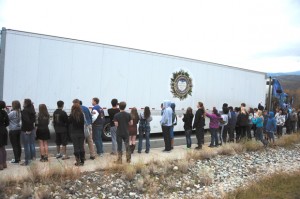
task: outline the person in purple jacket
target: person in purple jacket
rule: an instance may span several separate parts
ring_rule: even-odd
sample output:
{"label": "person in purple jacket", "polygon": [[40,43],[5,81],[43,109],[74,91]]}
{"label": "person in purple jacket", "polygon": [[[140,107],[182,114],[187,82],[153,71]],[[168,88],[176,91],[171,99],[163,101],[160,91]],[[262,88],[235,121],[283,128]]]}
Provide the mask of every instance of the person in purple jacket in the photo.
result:
{"label": "person in purple jacket", "polygon": [[211,145],[210,143],[209,147],[217,147],[219,145],[218,140],[218,139],[219,124],[221,117],[216,108],[214,106],[213,109],[212,114],[206,113],[205,114],[210,120],[209,126],[211,134]]}

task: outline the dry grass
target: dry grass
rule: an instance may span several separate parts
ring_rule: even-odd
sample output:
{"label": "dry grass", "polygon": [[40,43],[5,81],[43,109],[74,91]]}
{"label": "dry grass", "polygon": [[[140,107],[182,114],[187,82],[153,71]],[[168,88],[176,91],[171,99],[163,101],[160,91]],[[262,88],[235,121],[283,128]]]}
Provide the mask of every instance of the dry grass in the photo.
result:
{"label": "dry grass", "polygon": [[125,167],[124,168],[123,173],[125,177],[125,179],[129,181],[133,180],[136,174],[136,168],[133,166],[135,165],[127,164],[123,166]]}
{"label": "dry grass", "polygon": [[241,154],[245,152],[246,150],[244,146],[242,144],[238,143],[229,143],[228,145],[233,148],[236,154]]}
{"label": "dry grass", "polygon": [[217,154],[217,152],[212,149],[208,148],[204,148],[204,149],[197,151],[199,150],[196,150],[188,151],[186,157],[187,160],[208,160],[215,157]]}
{"label": "dry grass", "polygon": [[42,167],[36,162],[32,162],[28,168],[28,174],[29,178],[32,182],[45,181],[55,181],[53,182],[63,181],[67,179],[72,179],[70,180],[78,179],[81,174],[79,168],[77,167],[62,165],[56,165],[48,164],[43,167]]}
{"label": "dry grass", "polygon": [[21,198],[26,199],[27,199],[31,197],[33,193],[33,189],[32,188],[29,184],[25,183],[22,189],[21,194]]}
{"label": "dry grass", "polygon": [[281,138],[276,140],[275,142],[277,146],[286,147],[291,147],[295,144],[300,143],[300,134],[298,133],[294,133],[296,134],[286,135],[281,137]]}
{"label": "dry grass", "polygon": [[203,165],[199,170],[198,175],[197,173],[198,179],[198,183],[202,185],[203,186],[208,186],[212,184],[213,182],[214,172],[210,167]]}
{"label": "dry grass", "polygon": [[235,154],[236,153],[234,149],[231,144],[225,144],[224,146],[223,144],[221,148],[220,146],[217,150],[217,153],[220,155],[226,155],[230,156]]}
{"label": "dry grass", "polygon": [[253,140],[249,140],[251,141],[247,141],[243,143],[243,147],[244,146],[246,151],[251,152],[253,152],[261,150],[264,148],[263,144],[261,142]]}
{"label": "dry grass", "polygon": [[254,182],[246,188],[240,188],[235,191],[228,194],[227,195],[226,199],[239,199],[262,198],[273,198],[292,199],[299,198],[300,194],[299,183],[300,185],[300,171],[288,174],[286,173],[280,173],[274,174],[259,181],[258,182]]}
{"label": "dry grass", "polygon": [[186,160],[184,159],[177,162],[178,169],[181,173],[185,174],[188,173],[190,163]]}
{"label": "dry grass", "polygon": [[34,196],[36,196],[33,198],[42,199],[49,199],[51,198],[50,191],[45,187],[39,189],[35,192]]}

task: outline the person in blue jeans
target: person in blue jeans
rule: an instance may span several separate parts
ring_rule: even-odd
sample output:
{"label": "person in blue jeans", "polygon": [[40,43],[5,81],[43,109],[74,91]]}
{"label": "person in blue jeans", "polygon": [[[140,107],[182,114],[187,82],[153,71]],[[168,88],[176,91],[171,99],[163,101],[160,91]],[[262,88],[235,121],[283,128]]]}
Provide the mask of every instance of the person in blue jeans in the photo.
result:
{"label": "person in blue jeans", "polygon": [[142,149],[142,144],[144,135],[145,133],[146,144],[146,148],[145,153],[149,153],[150,149],[150,133],[151,129],[150,127],[150,123],[152,120],[150,109],[148,106],[146,106],[143,113],[142,112],[139,116],[140,121],[139,126],[139,136],[138,149],[138,153],[141,153]]}
{"label": "person in blue jeans", "polygon": [[186,139],[187,148],[191,148],[192,143],[191,138],[192,131],[192,127],[193,117],[194,119],[193,111],[191,107],[188,107],[186,113],[184,115],[183,119],[182,119],[184,123],[184,127],[185,131]]}
{"label": "person in blue jeans", "polygon": [[35,143],[35,129],[34,125],[36,118],[36,113],[33,105],[30,99],[25,99],[24,102],[23,106],[24,108],[21,113],[21,118],[22,122],[21,129],[21,138],[23,143],[25,155],[25,161],[21,165],[25,166],[29,165],[30,162],[36,158]]}
{"label": "person in blue jeans", "polygon": [[92,127],[92,136],[96,147],[97,153],[100,156],[102,156],[104,152],[103,149],[102,135],[104,123],[105,122],[104,113],[103,109],[99,106],[99,99],[95,97],[95,98],[92,99],[92,104],[93,106],[92,111],[96,110],[99,113],[97,119],[93,122]]}

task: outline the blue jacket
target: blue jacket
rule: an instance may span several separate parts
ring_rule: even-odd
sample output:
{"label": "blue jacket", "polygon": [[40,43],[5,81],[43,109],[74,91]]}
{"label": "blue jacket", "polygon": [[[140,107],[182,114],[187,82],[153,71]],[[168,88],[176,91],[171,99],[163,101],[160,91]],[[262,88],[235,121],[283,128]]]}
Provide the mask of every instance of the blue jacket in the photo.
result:
{"label": "blue jacket", "polygon": [[166,101],[165,100],[163,104],[164,108],[162,118],[160,122],[162,126],[170,126],[174,125],[172,123],[172,115],[173,111],[171,107],[169,106],[171,106],[171,102],[167,100]]}
{"label": "blue jacket", "polygon": [[252,121],[254,125],[255,123],[257,128],[262,128],[264,124],[264,120],[263,117],[259,117],[255,118],[253,116]]}
{"label": "blue jacket", "polygon": [[82,110],[85,116],[86,124],[88,125],[92,124],[92,116],[89,110],[86,106],[83,106],[81,105]]}
{"label": "blue jacket", "polygon": [[266,126],[266,131],[269,132],[276,132],[276,126],[277,128],[276,123],[276,119],[274,118],[274,114],[275,113],[271,112],[270,111],[269,116]]}

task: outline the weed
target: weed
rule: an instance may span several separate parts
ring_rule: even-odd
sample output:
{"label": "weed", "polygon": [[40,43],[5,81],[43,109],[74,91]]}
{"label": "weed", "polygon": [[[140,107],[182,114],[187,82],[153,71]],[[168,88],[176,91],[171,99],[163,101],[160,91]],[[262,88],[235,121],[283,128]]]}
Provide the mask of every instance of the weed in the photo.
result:
{"label": "weed", "polygon": [[178,169],[180,172],[185,174],[188,173],[189,166],[189,162],[187,160],[183,159],[184,160],[178,161],[177,166],[178,164]]}
{"label": "weed", "polygon": [[263,149],[263,144],[260,142],[254,140],[250,140],[250,141],[243,142],[245,143],[243,144],[246,150],[247,151],[249,152],[254,151],[258,151]]}
{"label": "weed", "polygon": [[136,169],[133,165],[129,164],[125,164],[127,165],[124,165],[124,172],[123,170],[125,178],[125,179],[130,181],[133,180],[136,174]]}
{"label": "weed", "polygon": [[28,198],[32,196],[33,192],[33,190],[31,186],[26,183],[25,183],[21,192],[21,198],[27,199]]}
{"label": "weed", "polygon": [[289,199],[298,198],[300,194],[299,183],[300,185],[300,171],[297,171],[289,174],[282,172],[278,173],[264,178],[245,187],[248,188],[239,188],[232,192],[227,194],[226,199],[237,198],[237,199],[260,198],[282,198]]}
{"label": "weed", "polygon": [[217,149],[218,154],[221,155],[226,155],[230,156],[235,154],[235,151],[230,144],[226,144],[221,147]]}

